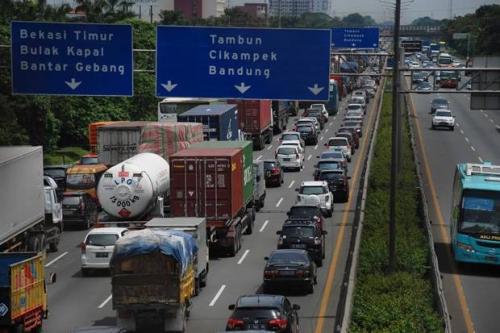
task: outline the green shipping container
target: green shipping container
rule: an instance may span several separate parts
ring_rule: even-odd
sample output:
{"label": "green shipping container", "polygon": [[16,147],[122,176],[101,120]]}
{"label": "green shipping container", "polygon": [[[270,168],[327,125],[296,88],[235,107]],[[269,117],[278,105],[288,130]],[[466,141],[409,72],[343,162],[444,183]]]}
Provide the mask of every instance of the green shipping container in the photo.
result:
{"label": "green shipping container", "polygon": [[243,201],[246,206],[253,198],[254,187],[253,166],[253,145],[252,141],[205,141],[203,142],[195,143],[190,146],[193,148],[209,148],[213,149],[222,148],[241,148],[243,151],[244,177],[243,181],[244,195]]}

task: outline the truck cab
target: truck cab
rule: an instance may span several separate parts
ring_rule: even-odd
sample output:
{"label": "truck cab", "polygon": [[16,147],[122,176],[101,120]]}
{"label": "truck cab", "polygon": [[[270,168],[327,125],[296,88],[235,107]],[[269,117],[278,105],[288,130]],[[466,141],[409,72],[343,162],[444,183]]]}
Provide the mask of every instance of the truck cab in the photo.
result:
{"label": "truck cab", "polygon": [[97,198],[97,193],[96,189],[100,179],[103,174],[108,168],[105,164],[77,164],[67,169],[66,188],[66,192],[83,191],[88,193],[93,199],[99,205]]}

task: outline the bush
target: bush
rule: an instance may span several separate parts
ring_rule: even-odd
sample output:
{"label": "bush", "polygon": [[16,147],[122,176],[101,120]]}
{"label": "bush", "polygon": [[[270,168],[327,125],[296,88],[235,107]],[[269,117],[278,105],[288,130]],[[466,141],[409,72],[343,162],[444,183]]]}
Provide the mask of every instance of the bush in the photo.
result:
{"label": "bush", "polygon": [[388,267],[388,237],[391,149],[391,93],[385,93],[370,174],[359,260],[358,271],[350,332],[442,332],[442,322],[434,306],[431,281],[427,278],[429,263],[429,249],[418,204],[419,200],[418,183],[409,135],[408,121],[405,116],[403,128],[402,164],[398,180],[396,214],[396,271],[391,274],[386,274]]}

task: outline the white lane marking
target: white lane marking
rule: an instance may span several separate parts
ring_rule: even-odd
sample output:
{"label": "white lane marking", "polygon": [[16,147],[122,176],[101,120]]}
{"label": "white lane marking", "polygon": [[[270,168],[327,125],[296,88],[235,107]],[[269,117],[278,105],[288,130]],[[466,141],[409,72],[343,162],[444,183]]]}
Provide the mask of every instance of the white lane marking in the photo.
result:
{"label": "white lane marking", "polygon": [[461,128],[460,130],[460,133],[463,134],[464,134],[464,132]]}
{"label": "white lane marking", "polygon": [[264,156],[260,155],[256,158],[257,161],[261,159],[261,158]]}
{"label": "white lane marking", "polygon": [[322,135],[320,138],[320,141],[323,141],[324,137]]}
{"label": "white lane marking", "polygon": [[108,298],[107,298],[97,307],[100,309],[101,309],[112,299],[112,295],[109,295]]}
{"label": "white lane marking", "polygon": [[456,123],[456,126],[459,127],[460,127],[459,123]]}
{"label": "white lane marking", "polygon": [[307,159],[308,160],[310,160],[312,157],[312,155],[309,155]]}
{"label": "white lane marking", "polygon": [[250,251],[248,248],[244,253],[240,259],[237,264],[240,265],[244,260]]}
{"label": "white lane marking", "polygon": [[480,157],[478,157],[479,161],[482,163],[483,163],[483,159]]}
{"label": "white lane marking", "polygon": [[469,143],[469,141],[468,137],[465,137],[465,141]]}
{"label": "white lane marking", "polygon": [[65,252],[63,253],[46,264],[45,263],[45,267],[49,267],[50,266],[54,263],[62,258],[69,253],[67,252]]}
{"label": "white lane marking", "polygon": [[485,111],[481,110],[479,111],[482,113]]}
{"label": "white lane marking", "polygon": [[295,181],[296,180],[292,180],[288,187],[289,188],[290,188],[294,185]]}
{"label": "white lane marking", "polygon": [[325,134],[328,133],[329,129],[327,129],[329,128],[325,129]]}
{"label": "white lane marking", "polygon": [[277,201],[276,207],[279,207],[283,200],[283,197],[281,197],[278,202]]}
{"label": "white lane marking", "polygon": [[483,114],[487,119],[489,117],[487,113],[483,113]]}
{"label": "white lane marking", "polygon": [[266,227],[269,222],[269,220],[265,220],[264,224],[262,226],[259,231],[259,232],[263,232],[263,231]]}
{"label": "white lane marking", "polygon": [[471,147],[472,151],[476,151],[476,150],[472,145]]}
{"label": "white lane marking", "polygon": [[490,118],[490,122],[493,123],[494,123],[493,119]]}
{"label": "white lane marking", "polygon": [[226,285],[222,285],[212,300],[209,305],[209,307],[213,307],[222,293],[226,287]]}
{"label": "white lane marking", "polygon": [[271,150],[273,147],[272,143],[267,149],[267,150]]}
{"label": "white lane marking", "polygon": [[316,151],[318,147],[317,143],[314,148]]}

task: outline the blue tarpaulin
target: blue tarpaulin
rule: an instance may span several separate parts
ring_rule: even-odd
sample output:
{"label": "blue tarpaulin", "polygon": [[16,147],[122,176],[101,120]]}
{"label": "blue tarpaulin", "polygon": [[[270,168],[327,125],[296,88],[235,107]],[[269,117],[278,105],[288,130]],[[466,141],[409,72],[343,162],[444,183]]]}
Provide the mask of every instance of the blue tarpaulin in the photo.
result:
{"label": "blue tarpaulin", "polygon": [[134,256],[152,253],[159,252],[165,255],[174,257],[182,267],[183,274],[191,262],[198,249],[196,242],[191,235],[181,231],[153,229],[145,229],[130,232],[116,242],[113,255],[111,259],[111,265],[124,258]]}

